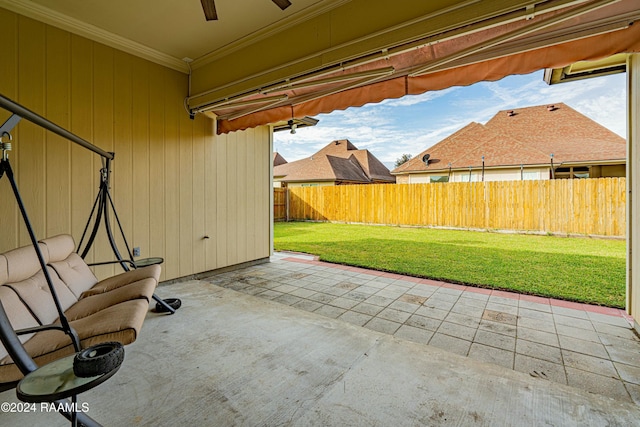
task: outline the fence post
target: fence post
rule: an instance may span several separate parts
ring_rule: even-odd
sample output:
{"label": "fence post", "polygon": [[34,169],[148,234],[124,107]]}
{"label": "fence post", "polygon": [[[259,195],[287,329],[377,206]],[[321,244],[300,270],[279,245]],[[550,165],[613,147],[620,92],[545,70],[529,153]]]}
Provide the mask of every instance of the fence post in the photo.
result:
{"label": "fence post", "polygon": [[289,207],[289,188],[287,187],[285,187],[285,222],[289,222],[290,218]]}

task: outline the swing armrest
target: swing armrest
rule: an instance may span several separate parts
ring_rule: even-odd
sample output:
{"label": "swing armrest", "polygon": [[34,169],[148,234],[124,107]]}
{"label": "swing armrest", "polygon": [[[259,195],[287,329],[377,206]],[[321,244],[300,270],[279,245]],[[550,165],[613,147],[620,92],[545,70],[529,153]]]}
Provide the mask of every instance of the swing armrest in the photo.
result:
{"label": "swing armrest", "polygon": [[87,264],[89,267],[107,265],[125,263],[129,264],[131,267],[136,268],[136,266],[134,262],[130,260],[123,260],[117,261],[119,260],[115,260],[113,261],[109,261],[93,263],[89,263]]}
{"label": "swing armrest", "polygon": [[15,331],[16,335],[24,335],[49,330],[58,330],[64,332],[66,332],[62,326],[54,324],[49,324],[51,325],[45,325],[17,330]]}
{"label": "swing armrest", "polygon": [[153,265],[145,267],[139,268],[110,277],[99,282],[83,293],[80,300],[89,296],[111,291],[118,288],[137,282],[151,279],[155,287],[158,283],[161,270],[160,265]]}

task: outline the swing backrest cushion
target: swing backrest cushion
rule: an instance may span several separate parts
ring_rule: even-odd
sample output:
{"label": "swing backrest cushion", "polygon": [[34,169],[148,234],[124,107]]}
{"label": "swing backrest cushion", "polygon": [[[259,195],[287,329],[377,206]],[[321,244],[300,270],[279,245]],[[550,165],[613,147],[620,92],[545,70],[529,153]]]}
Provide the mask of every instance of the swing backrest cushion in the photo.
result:
{"label": "swing backrest cushion", "polygon": [[59,235],[42,240],[41,244],[47,253],[49,260],[49,264],[72,292],[76,299],[80,299],[83,293],[93,287],[99,281],[85,262],[75,251],[75,243],[71,235]]}
{"label": "swing backrest cushion", "polygon": [[[39,322],[44,325],[52,323],[58,319],[59,315],[49,288],[35,251],[31,245],[8,251],[3,255],[7,263],[8,274],[7,279],[2,285],[14,291]],[[77,300],[66,285],[61,281],[53,270],[47,269],[63,312],[73,305]],[[47,252],[42,249],[42,245],[40,245],[45,263],[48,262]]]}
{"label": "swing backrest cushion", "polygon": [[[23,303],[20,300],[17,294],[12,290],[5,286],[0,286],[0,300],[6,313],[14,329],[22,329],[39,326],[36,320]],[[7,275],[6,266],[7,266],[5,257],[0,254],[0,284],[6,279]],[[9,355],[4,347],[0,344],[0,360]],[[34,334],[20,335],[19,340],[23,343],[31,338]]]}

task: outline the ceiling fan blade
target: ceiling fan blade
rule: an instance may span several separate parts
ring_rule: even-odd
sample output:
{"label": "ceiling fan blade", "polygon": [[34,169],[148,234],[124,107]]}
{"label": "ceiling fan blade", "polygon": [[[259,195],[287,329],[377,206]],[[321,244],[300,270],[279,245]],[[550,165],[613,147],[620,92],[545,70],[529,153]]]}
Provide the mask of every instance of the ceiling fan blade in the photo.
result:
{"label": "ceiling fan blade", "polygon": [[205,16],[207,21],[216,20],[218,20],[218,18],[215,6],[214,0],[201,0],[201,2]]}
{"label": "ceiling fan blade", "polygon": [[272,0],[275,4],[281,8],[281,10],[285,10],[287,7],[291,6],[291,2],[288,0]]}

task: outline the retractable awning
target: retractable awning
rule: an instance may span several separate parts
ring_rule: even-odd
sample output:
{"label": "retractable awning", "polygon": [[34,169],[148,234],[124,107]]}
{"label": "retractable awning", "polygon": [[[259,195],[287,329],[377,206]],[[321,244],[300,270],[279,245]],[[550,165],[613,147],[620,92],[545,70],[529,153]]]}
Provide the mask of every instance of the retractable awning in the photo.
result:
{"label": "retractable awning", "polygon": [[217,133],[224,133],[346,108],[454,86],[470,85],[479,81],[494,81],[513,74],[526,74],[540,69],[563,67],[576,61],[600,59],[614,54],[640,52],[640,23],[633,24],[640,19],[639,0],[597,0],[593,1],[545,1],[475,22],[459,26],[451,25],[444,31],[374,51],[334,64],[330,63],[307,73],[292,74],[279,79],[263,80],[259,85],[239,93],[225,92],[225,87],[216,88],[190,96],[186,101],[191,112],[213,112],[218,118]]}

